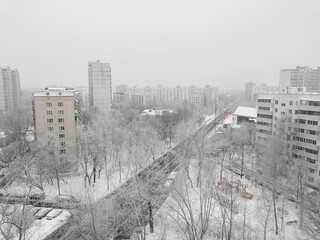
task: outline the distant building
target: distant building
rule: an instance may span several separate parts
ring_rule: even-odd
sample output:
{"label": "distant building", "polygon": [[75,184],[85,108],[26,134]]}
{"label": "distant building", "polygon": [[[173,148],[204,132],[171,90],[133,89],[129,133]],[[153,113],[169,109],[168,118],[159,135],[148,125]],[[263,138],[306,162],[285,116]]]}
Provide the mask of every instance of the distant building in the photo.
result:
{"label": "distant building", "polygon": [[177,113],[174,110],[170,109],[146,109],[140,114],[143,116],[162,116],[164,114],[172,114]]}
{"label": "distant building", "polygon": [[245,99],[249,101],[255,101],[257,97],[258,94],[267,93],[278,93],[279,91],[279,87],[277,86],[268,86],[265,84],[261,84],[257,85],[256,83],[252,82],[246,82],[245,87]]}
{"label": "distant building", "polygon": [[128,86],[123,84],[121,85],[117,85],[116,88],[116,93],[127,93],[128,91]]}
{"label": "distant building", "polygon": [[138,93],[129,95],[130,97],[130,103],[135,106],[141,107],[150,106],[154,103],[153,98],[154,97],[150,94],[144,93]]}
{"label": "distant building", "polygon": [[255,85],[255,83],[253,82],[246,82],[245,85],[245,100],[251,101],[253,100],[252,97],[252,92],[253,88]]}
{"label": "distant building", "polygon": [[90,107],[96,106],[101,112],[107,112],[111,109],[112,101],[112,97],[111,74],[111,68],[109,63],[101,63],[99,60],[95,62],[89,62],[88,66],[89,88],[89,101]]}
{"label": "distant building", "polygon": [[193,86],[189,87],[182,87],[178,86],[174,88],[164,88],[161,86],[157,87],[152,87],[138,88],[136,87],[128,88],[129,99],[131,104],[139,106],[146,106],[158,103],[173,102],[181,102],[186,101],[195,106],[196,107],[209,106],[213,104],[218,101],[218,89],[213,87],[207,86],[203,88],[198,88]]}
{"label": "distant building", "polygon": [[299,93],[298,88],[289,88],[286,93],[270,94],[259,94],[257,100],[257,113],[256,136],[257,143],[263,144],[270,136],[281,131],[288,142],[288,151],[293,158],[305,161],[307,167],[308,177],[307,182],[310,187],[317,189],[320,187],[320,157],[319,152],[320,140],[320,94],[308,94],[303,92]]}
{"label": "distant building", "polygon": [[84,109],[88,109],[90,107],[89,102],[89,92],[87,88],[88,87],[81,87],[79,88],[78,88],[80,103],[81,108]]}
{"label": "distant building", "polygon": [[305,87],[307,92],[309,92],[320,93],[320,67],[316,68],[318,69],[313,69],[309,67],[305,66],[298,66],[294,69],[284,69],[280,71],[280,75],[279,86],[281,92],[285,92],[288,87]]}
{"label": "distant building", "polygon": [[113,95],[113,103],[115,103],[117,105],[127,105],[129,103],[128,86],[126,85],[118,85],[117,87],[116,85],[116,90],[114,94]]}
{"label": "distant building", "polygon": [[0,116],[5,114],[11,111],[18,109],[20,105],[20,82],[19,71],[15,69],[11,69],[8,67],[4,68],[0,68]]}
{"label": "distant building", "polygon": [[51,135],[57,139],[59,145],[53,153],[54,157],[56,161],[69,163],[67,164],[72,166],[65,170],[77,170],[76,143],[76,121],[81,117],[79,108],[78,93],[74,89],[58,88],[47,88],[46,90],[39,92],[33,93],[33,105],[35,124],[35,135],[37,140],[45,140]]}

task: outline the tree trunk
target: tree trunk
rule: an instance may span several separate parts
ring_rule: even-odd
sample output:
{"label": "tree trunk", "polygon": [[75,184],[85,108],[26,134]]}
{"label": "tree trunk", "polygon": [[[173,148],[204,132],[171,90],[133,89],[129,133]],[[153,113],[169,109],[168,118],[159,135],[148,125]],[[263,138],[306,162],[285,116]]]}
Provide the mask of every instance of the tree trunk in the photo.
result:
{"label": "tree trunk", "polygon": [[150,232],[153,233],[154,231],[153,223],[152,208],[150,199],[148,203],[149,213],[149,220]]}
{"label": "tree trunk", "polygon": [[225,156],[225,150],[223,150],[222,160],[221,161],[220,176],[220,181],[222,181],[223,168],[223,164]]}
{"label": "tree trunk", "polygon": [[264,227],[264,240],[267,240],[267,226],[269,214],[271,207],[271,203],[270,206],[268,208],[266,217]]}
{"label": "tree trunk", "polygon": [[58,194],[60,195],[61,194],[60,189],[60,182],[59,175],[57,169],[55,169],[56,176],[57,180]]}
{"label": "tree trunk", "polygon": [[244,144],[242,144],[241,147],[241,176],[240,174],[241,180],[243,175],[244,160]]}
{"label": "tree trunk", "polygon": [[274,190],[273,195],[273,201],[274,211],[275,225],[275,232],[277,236],[278,234],[278,228],[277,215],[276,202],[276,198],[275,194],[276,194]]}
{"label": "tree trunk", "polygon": [[93,169],[93,183],[96,183],[96,166],[94,166]]}

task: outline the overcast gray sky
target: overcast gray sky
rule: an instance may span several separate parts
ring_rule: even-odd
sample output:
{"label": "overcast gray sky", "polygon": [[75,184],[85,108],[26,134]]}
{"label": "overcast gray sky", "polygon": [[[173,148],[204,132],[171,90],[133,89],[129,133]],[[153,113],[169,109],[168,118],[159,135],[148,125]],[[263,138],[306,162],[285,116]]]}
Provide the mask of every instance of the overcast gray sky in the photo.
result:
{"label": "overcast gray sky", "polygon": [[156,0],[0,0],[0,66],[9,66],[20,70],[21,87],[43,87],[50,84],[74,86],[88,85],[87,68],[88,61],[100,60],[111,63],[113,85],[122,84],[143,86],[147,85],[154,86],[161,84],[171,86],[179,85],[186,86],[192,85],[201,86],[208,84],[222,88],[243,88],[246,81],[264,82],[273,85],[278,84],[279,70],[299,65],[320,66],[320,0]]}

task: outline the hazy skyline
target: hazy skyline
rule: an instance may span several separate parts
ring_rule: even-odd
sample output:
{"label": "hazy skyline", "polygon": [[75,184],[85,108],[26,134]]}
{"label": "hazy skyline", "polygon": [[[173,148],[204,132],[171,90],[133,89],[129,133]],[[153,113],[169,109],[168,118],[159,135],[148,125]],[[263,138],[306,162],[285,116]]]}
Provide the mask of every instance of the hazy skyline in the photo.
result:
{"label": "hazy skyline", "polygon": [[302,65],[314,68],[320,65],[320,0],[287,0],[283,1],[275,0],[252,1],[244,0],[204,0],[200,1],[180,0],[165,0],[157,1],[145,0],[83,1],[57,0],[53,1],[41,0],[0,0],[0,27],[1,31],[0,50],[0,66],[9,66],[20,71],[21,87],[42,87],[53,84],[78,87],[88,85],[88,61],[99,61],[111,63],[113,86],[121,84],[144,86],[155,86],[159,85],[170,86],[210,85],[222,88],[244,88],[245,81],[252,81],[274,85],[278,85],[280,69]]}

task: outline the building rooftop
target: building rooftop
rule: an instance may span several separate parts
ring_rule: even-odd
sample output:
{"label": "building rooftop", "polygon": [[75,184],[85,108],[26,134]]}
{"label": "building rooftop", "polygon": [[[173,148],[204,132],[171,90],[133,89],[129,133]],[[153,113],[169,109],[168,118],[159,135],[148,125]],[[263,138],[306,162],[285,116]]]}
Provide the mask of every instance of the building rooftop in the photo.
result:
{"label": "building rooftop", "polygon": [[43,91],[33,93],[33,96],[36,97],[56,96],[75,96],[73,95],[77,94],[77,90],[76,90],[72,88],[58,88],[52,87],[54,88],[45,88],[45,90],[41,90]]}
{"label": "building rooftop", "polygon": [[239,106],[234,113],[234,115],[239,116],[243,116],[252,118],[256,118],[257,116],[257,110],[256,108],[241,106]]}

